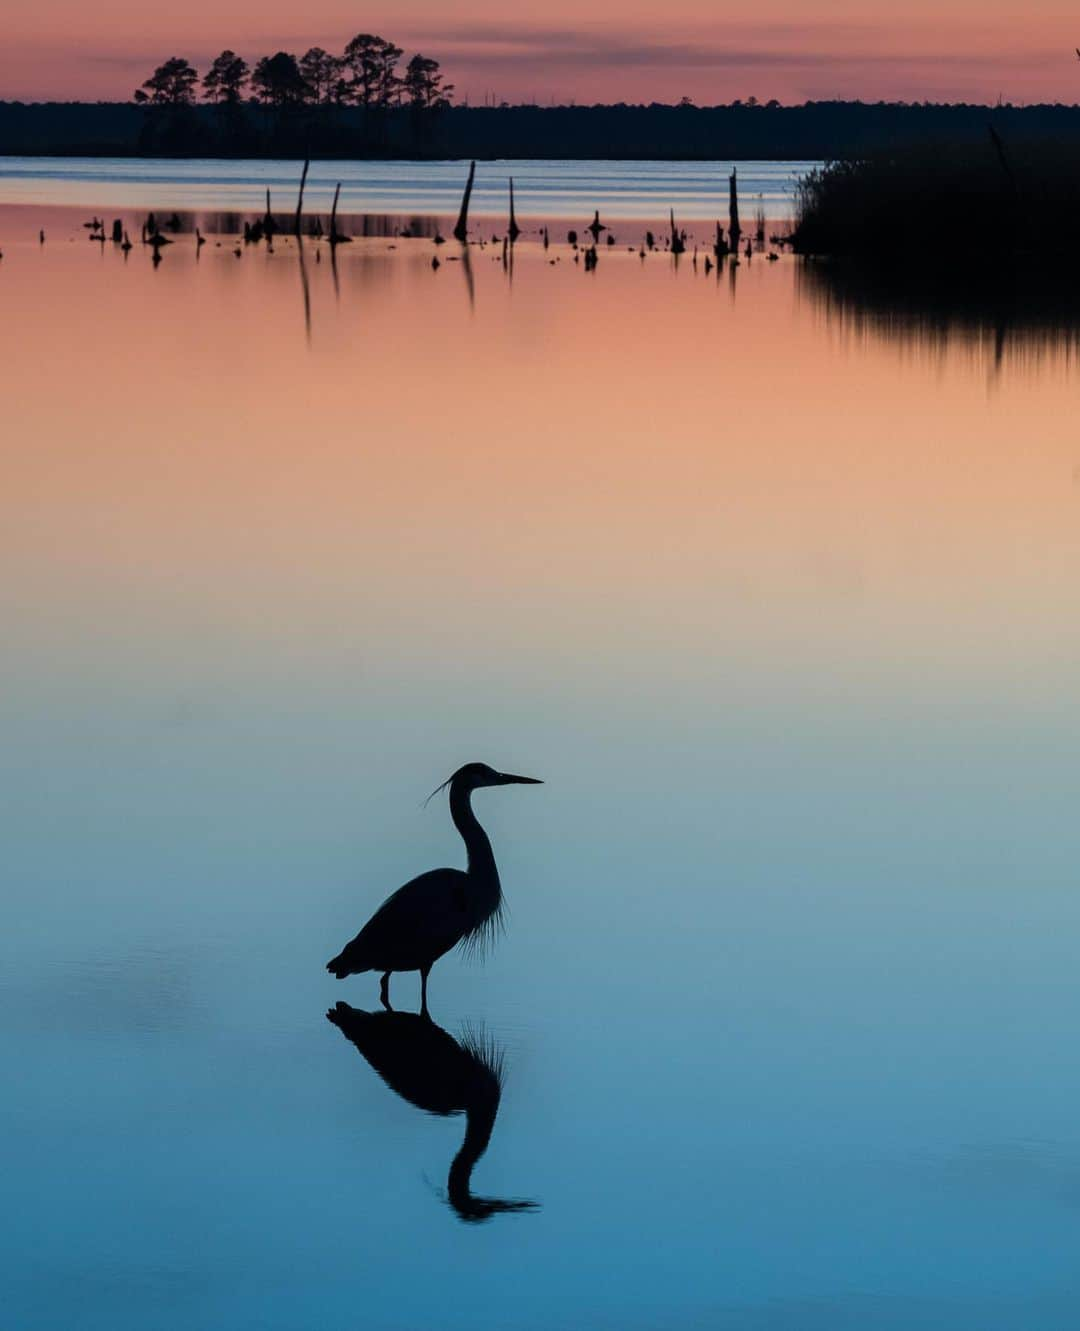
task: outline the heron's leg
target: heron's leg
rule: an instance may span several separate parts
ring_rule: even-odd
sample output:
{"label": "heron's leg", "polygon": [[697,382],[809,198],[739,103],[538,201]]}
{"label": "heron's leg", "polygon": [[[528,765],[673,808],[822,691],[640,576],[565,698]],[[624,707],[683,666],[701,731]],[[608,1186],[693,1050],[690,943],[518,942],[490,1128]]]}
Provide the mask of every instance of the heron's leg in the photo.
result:
{"label": "heron's leg", "polygon": [[391,972],[387,971],[382,976],[380,984],[380,996],[383,1007],[388,1011],[392,1011],[389,995],[389,983]]}
{"label": "heron's leg", "polygon": [[429,966],[421,970],[421,1016],[430,1016],[427,1004],[427,982],[431,967]]}

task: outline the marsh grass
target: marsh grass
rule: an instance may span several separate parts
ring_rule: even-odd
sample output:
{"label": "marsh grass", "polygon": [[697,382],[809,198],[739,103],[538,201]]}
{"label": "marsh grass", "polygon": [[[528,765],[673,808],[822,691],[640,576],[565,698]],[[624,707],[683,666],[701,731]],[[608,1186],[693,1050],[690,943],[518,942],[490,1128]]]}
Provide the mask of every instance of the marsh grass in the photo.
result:
{"label": "marsh grass", "polygon": [[1051,142],[1001,143],[1000,152],[989,129],[984,144],[958,146],[924,145],[853,159],[832,161],[803,178],[798,188],[792,242],[797,254],[884,259],[907,266],[954,270],[960,265],[984,270],[996,260],[1015,255],[1059,256],[1076,263],[1080,230],[1080,155],[1070,146]]}

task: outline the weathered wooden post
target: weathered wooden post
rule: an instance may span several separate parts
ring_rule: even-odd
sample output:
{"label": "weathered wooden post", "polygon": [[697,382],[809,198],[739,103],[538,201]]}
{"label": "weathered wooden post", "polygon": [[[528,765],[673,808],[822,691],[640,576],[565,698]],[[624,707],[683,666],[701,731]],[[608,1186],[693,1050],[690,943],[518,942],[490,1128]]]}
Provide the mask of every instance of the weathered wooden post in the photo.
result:
{"label": "weathered wooden post", "polygon": [[514,191],[513,178],[509,177],[509,221],[508,234],[510,242],[513,243],[521,233],[520,229],[516,221],[514,205]]}
{"label": "weathered wooden post", "polygon": [[332,207],[330,223],[329,240],[331,247],[335,246],[348,238],[338,233],[336,222],[336,218],[341,186],[341,182],[337,182]]}
{"label": "weathered wooden post", "polygon": [[671,208],[670,215],[671,237],[671,251],[673,255],[678,255],[683,253],[685,249],[685,245],[681,235],[676,227],[673,210]]}
{"label": "weathered wooden post", "polygon": [[305,159],[299,189],[295,218],[294,234],[299,239],[301,238],[302,210],[304,191],[310,163],[310,159]]}
{"label": "weathered wooden post", "polygon": [[729,233],[731,249],[737,253],[741,234],[738,209],[737,182],[737,171],[734,167],[729,179]]}
{"label": "weathered wooden post", "polygon": [[468,211],[474,179],[476,162],[472,160],[464,192],[458,219],[453,231],[453,235],[460,243],[465,244],[467,240],[467,233]]}

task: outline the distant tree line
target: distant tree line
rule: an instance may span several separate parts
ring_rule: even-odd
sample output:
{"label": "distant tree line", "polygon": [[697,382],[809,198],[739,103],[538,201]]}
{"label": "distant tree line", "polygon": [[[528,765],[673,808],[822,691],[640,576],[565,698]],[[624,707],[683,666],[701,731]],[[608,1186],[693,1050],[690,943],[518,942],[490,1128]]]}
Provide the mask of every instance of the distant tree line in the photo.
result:
{"label": "distant tree line", "polygon": [[258,59],[253,67],[233,50],[224,50],[201,78],[197,69],[185,58],[174,56],[160,64],[135,92],[133,101],[147,107],[180,109],[194,106],[201,96],[204,101],[235,110],[247,99],[266,106],[278,108],[359,106],[367,110],[383,110],[404,105],[426,113],[450,106],[455,89],[444,80],[438,61],[417,53],[400,70],[403,48],[377,35],[364,33],[349,41],[339,56],[315,46],[299,57],[284,51]]}
{"label": "distant tree line", "polygon": [[745,102],[707,108],[656,104],[561,107],[450,105],[430,115],[402,101],[379,109],[358,103],[313,102],[284,106],[253,104],[245,82],[235,83],[238,101],[230,102],[221,88],[209,102],[194,99],[199,85],[186,81],[192,101],[178,104],[0,102],[0,155],[276,157],[369,158],[584,158],[714,160],[739,159],[817,159],[858,156],[911,144],[970,145],[974,152],[995,154],[987,129],[993,124],[1016,171],[1030,143],[1065,144],[1080,162],[1080,107],[1059,105],[1015,106],[834,102],[781,106]]}

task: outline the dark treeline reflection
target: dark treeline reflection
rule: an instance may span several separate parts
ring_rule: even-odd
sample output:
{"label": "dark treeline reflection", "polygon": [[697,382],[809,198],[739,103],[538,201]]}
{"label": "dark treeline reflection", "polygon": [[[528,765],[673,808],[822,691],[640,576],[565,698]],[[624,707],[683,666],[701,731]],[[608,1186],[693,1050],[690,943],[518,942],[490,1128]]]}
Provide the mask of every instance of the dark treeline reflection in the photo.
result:
{"label": "dark treeline reflection", "polygon": [[326,1016],[355,1047],[391,1090],[419,1109],[437,1116],[465,1115],[464,1141],[449,1167],[446,1198],[461,1219],[472,1222],[486,1220],[495,1214],[536,1209],[536,1202],[480,1197],[471,1192],[472,1171],[489,1144],[499,1107],[503,1077],[503,1056],[490,1039],[466,1034],[460,1042],[426,1016],[392,1011],[367,1012],[340,1001]]}
{"label": "dark treeline reflection", "polygon": [[808,260],[799,265],[796,281],[800,295],[823,309],[828,317],[859,332],[869,331],[903,342],[939,349],[952,342],[974,349],[990,349],[998,365],[1007,353],[1030,357],[1080,350],[1080,288],[1075,270],[1062,271],[1058,264],[1004,261],[996,268],[967,267],[961,262],[950,268],[939,260],[920,268],[853,261]]}

